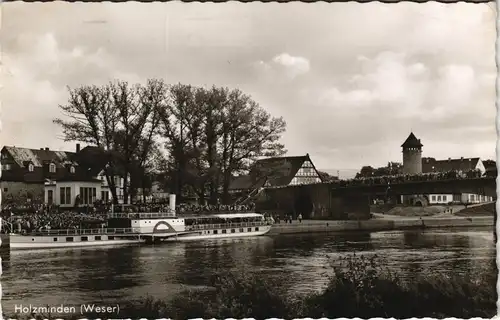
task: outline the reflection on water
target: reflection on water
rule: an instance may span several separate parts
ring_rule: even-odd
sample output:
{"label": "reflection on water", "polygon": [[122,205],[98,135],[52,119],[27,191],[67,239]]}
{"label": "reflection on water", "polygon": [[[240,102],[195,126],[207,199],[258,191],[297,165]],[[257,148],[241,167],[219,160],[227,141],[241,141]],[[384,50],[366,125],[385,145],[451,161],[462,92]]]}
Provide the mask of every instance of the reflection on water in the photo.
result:
{"label": "reflection on water", "polygon": [[327,283],[327,276],[331,273],[330,262],[355,252],[371,255],[376,254],[386,259],[389,268],[399,272],[408,278],[434,271],[458,274],[473,274],[484,269],[495,272],[494,265],[495,253],[491,228],[482,229],[446,231],[421,231],[300,235],[290,235],[177,243],[172,243],[156,246],[117,247],[26,251],[12,252],[5,261],[2,281],[4,309],[8,314],[13,311],[14,304],[51,305],[69,305],[104,301],[108,303],[141,298],[147,295],[167,299],[187,288],[193,289],[206,287],[210,276],[219,271],[254,272],[268,279],[281,279],[282,287],[291,292],[308,292],[322,288]]}

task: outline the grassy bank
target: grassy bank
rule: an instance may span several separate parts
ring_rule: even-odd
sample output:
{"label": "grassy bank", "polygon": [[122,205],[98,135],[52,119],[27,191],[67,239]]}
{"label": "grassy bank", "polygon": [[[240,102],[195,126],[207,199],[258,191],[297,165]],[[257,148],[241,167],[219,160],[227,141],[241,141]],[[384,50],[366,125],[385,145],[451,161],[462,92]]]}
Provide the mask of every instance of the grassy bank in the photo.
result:
{"label": "grassy bank", "polygon": [[[243,275],[216,273],[210,281],[211,290],[201,291],[186,291],[167,301],[158,300],[148,297],[138,303],[122,304],[120,315],[109,315],[110,318],[146,318],[150,319],[163,318],[184,319],[201,318],[249,318],[264,319],[273,317],[286,319],[306,317],[319,318],[359,317],[363,318],[380,317],[408,318],[413,317],[433,317],[438,318],[451,317],[464,318],[479,317],[490,318],[496,315],[496,272],[484,272],[476,274],[472,277],[435,274],[416,278],[409,281],[401,278],[386,267],[382,259],[375,257],[369,259],[353,255],[332,267],[333,274],[327,286],[323,291],[305,296],[288,296],[278,281],[273,283],[256,275]],[[86,314],[86,318],[106,318],[101,314]]]}

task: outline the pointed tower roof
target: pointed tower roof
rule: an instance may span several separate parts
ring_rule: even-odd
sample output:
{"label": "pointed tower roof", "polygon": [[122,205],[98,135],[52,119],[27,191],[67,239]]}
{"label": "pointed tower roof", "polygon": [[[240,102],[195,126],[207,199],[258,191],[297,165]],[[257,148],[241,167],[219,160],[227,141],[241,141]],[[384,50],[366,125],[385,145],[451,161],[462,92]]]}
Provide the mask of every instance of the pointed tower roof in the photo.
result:
{"label": "pointed tower roof", "polygon": [[418,140],[412,131],[405,141],[401,146],[403,148],[420,148],[424,145],[423,144],[422,145],[419,138]]}

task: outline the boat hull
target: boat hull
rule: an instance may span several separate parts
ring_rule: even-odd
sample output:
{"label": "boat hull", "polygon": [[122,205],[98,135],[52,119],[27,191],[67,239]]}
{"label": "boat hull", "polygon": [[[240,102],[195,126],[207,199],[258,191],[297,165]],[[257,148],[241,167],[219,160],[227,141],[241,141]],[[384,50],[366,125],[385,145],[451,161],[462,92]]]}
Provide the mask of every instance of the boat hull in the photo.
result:
{"label": "boat hull", "polygon": [[54,248],[64,248],[89,247],[123,245],[139,244],[145,241],[136,237],[113,237],[105,235],[100,236],[100,239],[95,239],[97,236],[89,237],[82,237],[88,239],[83,241],[81,236],[73,236],[71,241],[66,241],[66,236],[36,236],[14,235],[9,235],[9,246],[11,250],[47,249]]}
{"label": "boat hull", "polygon": [[[214,229],[200,230],[189,232],[172,235],[173,234],[157,234],[149,236],[165,242],[191,241],[202,240],[209,240],[225,238],[234,238],[251,237],[260,236],[264,235],[270,231],[272,225],[262,225],[257,232],[253,227],[251,232],[246,228],[224,229]],[[214,231],[218,231],[215,235]],[[224,230],[226,233],[221,232]],[[243,229],[243,231],[239,230]]]}

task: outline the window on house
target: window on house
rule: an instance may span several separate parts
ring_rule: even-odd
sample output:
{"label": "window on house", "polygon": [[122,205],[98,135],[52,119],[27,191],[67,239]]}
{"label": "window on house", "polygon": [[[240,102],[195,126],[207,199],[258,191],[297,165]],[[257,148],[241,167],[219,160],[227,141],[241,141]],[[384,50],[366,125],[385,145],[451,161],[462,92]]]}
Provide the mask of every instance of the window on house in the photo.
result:
{"label": "window on house", "polygon": [[5,192],[8,192],[8,188],[3,188],[4,193]]}
{"label": "window on house", "polygon": [[60,205],[70,205],[71,203],[71,187],[61,187],[60,190]]}
{"label": "window on house", "polygon": [[436,196],[434,195],[432,195],[431,199],[432,201],[436,201]]}
{"label": "window on house", "polygon": [[1,169],[6,171],[11,169],[11,165],[9,164],[2,164]]}
{"label": "window on house", "polygon": [[70,168],[70,173],[75,173],[75,168],[76,167],[72,166]]}
{"label": "window on house", "polygon": [[83,204],[89,204],[88,197],[88,188],[83,188]]}
{"label": "window on house", "polygon": [[48,190],[47,193],[47,201],[49,205],[53,204],[53,190]]}
{"label": "window on house", "polygon": [[101,191],[101,200],[104,202],[108,202],[109,200],[109,195],[108,191]]}
{"label": "window on house", "polygon": [[437,201],[441,201],[441,196],[437,196]]}
{"label": "window on house", "polygon": [[28,170],[29,172],[33,172],[34,170],[34,165],[30,163],[28,166]]}
{"label": "window on house", "polygon": [[66,204],[71,204],[71,187],[66,187]]}
{"label": "window on house", "polygon": [[54,163],[51,163],[49,166],[49,172],[54,173],[56,172],[56,167]]}
{"label": "window on house", "polygon": [[66,237],[66,242],[73,242],[74,238],[73,240],[73,237]]}
{"label": "window on house", "polygon": [[65,187],[61,187],[60,190],[60,203],[61,205],[65,204],[65,191],[66,191]]}

